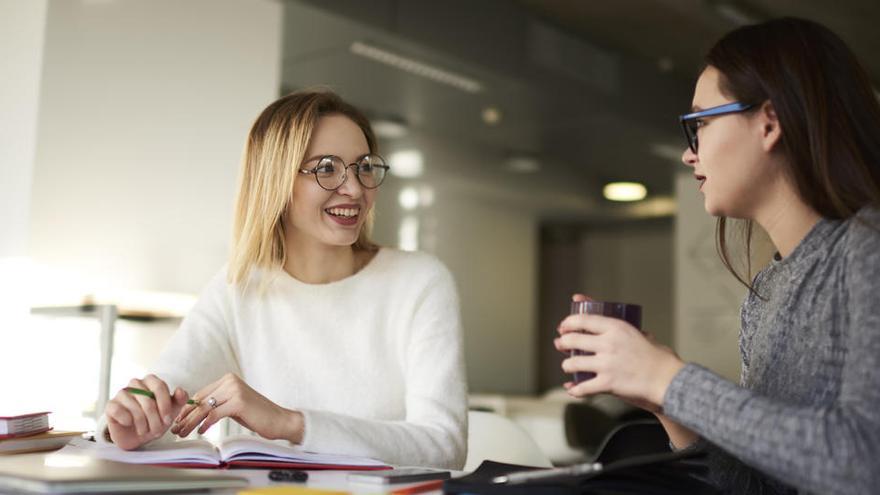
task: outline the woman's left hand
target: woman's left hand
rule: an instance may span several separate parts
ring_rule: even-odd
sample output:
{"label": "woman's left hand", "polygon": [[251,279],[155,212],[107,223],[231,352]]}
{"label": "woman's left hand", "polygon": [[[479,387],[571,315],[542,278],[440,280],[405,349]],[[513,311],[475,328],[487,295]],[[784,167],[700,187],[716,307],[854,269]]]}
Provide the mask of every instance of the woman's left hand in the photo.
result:
{"label": "woman's left hand", "polygon": [[553,341],[559,351],[581,350],[593,355],[573,356],[563,360],[562,369],[568,373],[588,371],[597,375],[578,384],[570,382],[564,384],[570,395],[577,398],[602,393],[609,393],[654,412],[660,411],[667,388],[675,375],[685,365],[670,348],[655,344],[637,329],[623,320],[598,315],[574,314],[563,320],[559,327],[560,336]]}
{"label": "woman's left hand", "polygon": [[175,426],[171,428],[172,433],[185,437],[201,424],[197,433],[202,434],[223,417],[229,417],[245,427],[267,439],[286,439],[296,443],[301,442],[303,434],[303,418],[300,412],[282,408],[254,390],[235,374],[228,373],[221,378],[198,391],[192,398],[199,397],[199,405],[186,405],[175,421]]}

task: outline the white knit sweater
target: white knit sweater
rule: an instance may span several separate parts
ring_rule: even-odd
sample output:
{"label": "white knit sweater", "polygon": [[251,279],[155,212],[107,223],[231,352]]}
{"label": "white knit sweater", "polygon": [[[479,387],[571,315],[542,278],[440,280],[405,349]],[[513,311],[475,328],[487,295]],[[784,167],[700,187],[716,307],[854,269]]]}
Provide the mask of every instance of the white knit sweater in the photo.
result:
{"label": "white knit sweater", "polygon": [[226,282],[226,269],[216,274],[161,355],[153,371],[171,387],[180,386],[191,394],[228,372],[237,374],[254,389],[282,407],[301,411],[305,417],[303,448],[310,451],[369,456],[393,464],[430,466],[460,469],[466,460],[467,404],[459,303],[452,276],[438,260],[426,254],[381,249],[371,262],[353,276],[327,284],[305,284],[284,273],[253,273],[249,287],[257,289],[263,276],[272,277],[266,293],[249,290],[245,294]]}

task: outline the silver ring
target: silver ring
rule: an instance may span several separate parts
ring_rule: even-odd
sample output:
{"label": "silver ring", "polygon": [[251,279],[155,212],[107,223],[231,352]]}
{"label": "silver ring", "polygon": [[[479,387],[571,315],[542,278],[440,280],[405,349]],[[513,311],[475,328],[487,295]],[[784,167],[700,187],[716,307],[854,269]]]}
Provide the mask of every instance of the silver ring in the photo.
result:
{"label": "silver ring", "polygon": [[206,403],[209,406],[212,408],[216,408],[218,404],[216,399],[213,397],[209,397],[209,398]]}

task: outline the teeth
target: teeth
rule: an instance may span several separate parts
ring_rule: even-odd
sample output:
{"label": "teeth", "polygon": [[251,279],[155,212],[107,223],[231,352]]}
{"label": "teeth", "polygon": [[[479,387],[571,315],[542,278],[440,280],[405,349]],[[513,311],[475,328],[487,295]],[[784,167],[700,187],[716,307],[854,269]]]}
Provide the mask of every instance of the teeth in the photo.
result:
{"label": "teeth", "polygon": [[345,217],[353,217],[359,214],[359,208],[330,208],[326,210],[329,214],[336,216]]}

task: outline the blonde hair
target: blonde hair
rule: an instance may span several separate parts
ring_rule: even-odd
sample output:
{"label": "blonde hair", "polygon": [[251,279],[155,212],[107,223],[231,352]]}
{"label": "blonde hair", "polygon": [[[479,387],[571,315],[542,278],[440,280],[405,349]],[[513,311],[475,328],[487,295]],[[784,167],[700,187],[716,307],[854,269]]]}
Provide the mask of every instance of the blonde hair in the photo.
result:
{"label": "blonde hair", "polygon": [[[339,114],[347,117],[360,127],[364,134],[371,153],[377,152],[376,141],[368,119],[358,110],[330,90],[312,89],[292,93],[273,102],[257,117],[249,132],[243,156],[234,213],[232,246],[227,277],[230,282],[246,286],[249,275],[254,268],[280,269],[291,254],[287,251],[282,218],[288,206],[300,165],[304,159],[312,134],[320,117],[332,114]],[[352,248],[356,250],[374,250],[378,247],[368,238],[373,222],[373,210],[367,212],[365,224]]]}

